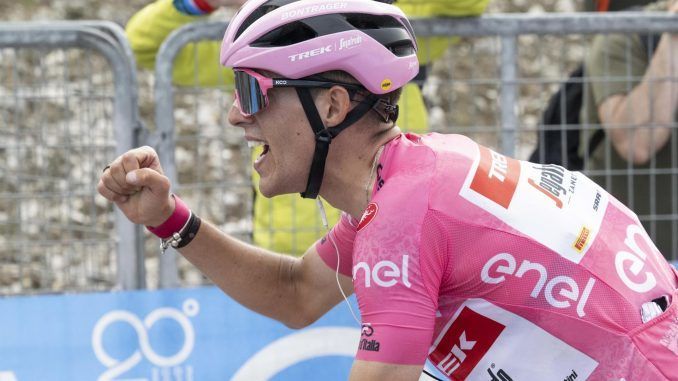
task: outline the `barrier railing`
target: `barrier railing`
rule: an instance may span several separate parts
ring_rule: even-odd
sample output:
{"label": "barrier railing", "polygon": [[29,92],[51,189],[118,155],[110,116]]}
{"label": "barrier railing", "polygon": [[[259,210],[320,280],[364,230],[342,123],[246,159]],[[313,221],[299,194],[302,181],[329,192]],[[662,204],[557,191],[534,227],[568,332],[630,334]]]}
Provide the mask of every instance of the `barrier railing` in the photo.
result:
{"label": "barrier railing", "polygon": [[116,155],[138,145],[141,128],[138,115],[136,72],[131,50],[120,27],[108,22],[52,22],[48,23],[0,23],[0,130],[4,138],[0,141],[0,172],[3,179],[0,188],[0,294],[59,292],[141,288],[145,286],[141,231],[98,195],[95,188],[102,168]]}

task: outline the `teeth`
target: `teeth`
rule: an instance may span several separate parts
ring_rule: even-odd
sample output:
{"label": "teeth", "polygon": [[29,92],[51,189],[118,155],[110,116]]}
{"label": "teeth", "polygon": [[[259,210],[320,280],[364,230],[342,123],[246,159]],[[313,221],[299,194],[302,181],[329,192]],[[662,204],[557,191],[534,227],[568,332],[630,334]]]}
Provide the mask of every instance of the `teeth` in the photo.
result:
{"label": "teeth", "polygon": [[254,148],[256,147],[265,145],[266,144],[262,141],[256,141],[248,140],[247,143],[249,148]]}

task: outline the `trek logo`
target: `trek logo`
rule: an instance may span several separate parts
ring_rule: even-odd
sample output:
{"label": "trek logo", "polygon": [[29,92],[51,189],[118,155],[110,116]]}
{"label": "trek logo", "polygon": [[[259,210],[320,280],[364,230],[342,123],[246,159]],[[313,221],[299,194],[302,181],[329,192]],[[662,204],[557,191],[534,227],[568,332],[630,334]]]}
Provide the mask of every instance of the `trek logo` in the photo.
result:
{"label": "trek logo", "polygon": [[375,218],[378,211],[378,206],[376,203],[372,202],[373,203],[369,203],[364,212],[358,225],[357,230],[358,231],[362,230],[365,227]]}
{"label": "trek logo", "polygon": [[502,332],[506,327],[502,324],[495,321],[468,308],[464,307],[458,316],[447,324],[433,344],[433,351],[428,355],[430,359],[442,373],[455,380],[464,380],[486,354]]}
{"label": "trek logo", "polygon": [[402,266],[400,269],[397,264],[391,261],[385,260],[376,263],[371,271],[370,266],[365,262],[358,262],[353,268],[353,280],[356,280],[360,270],[362,269],[365,280],[365,287],[370,288],[373,279],[376,285],[381,287],[388,288],[397,284],[399,279],[408,288],[412,287],[408,277],[409,255],[402,255]]}
{"label": "trek logo", "polygon": [[330,10],[339,10],[347,7],[347,2],[336,2],[332,3],[312,6],[306,6],[302,8],[295,9],[282,13],[281,20],[286,20],[291,18],[304,17],[308,17],[314,14]]}
{"label": "trek logo", "polygon": [[322,55],[333,51],[333,45],[328,45],[323,47],[317,48],[300,53],[288,56],[291,62],[301,61],[302,60],[307,59],[311,57]]}
{"label": "trek logo", "polygon": [[499,369],[495,374],[493,370],[496,367],[494,363],[492,363],[490,368],[487,369],[487,371],[491,377],[489,381],[513,381],[513,380],[507,373],[507,372],[502,369]]}
{"label": "trek logo", "polygon": [[[562,275],[556,276],[550,279],[546,268],[541,264],[524,260],[516,270],[517,263],[515,257],[508,253],[500,253],[489,259],[482,269],[480,275],[483,282],[490,284],[498,284],[506,281],[506,277],[500,274],[511,275],[518,278],[523,278],[523,276],[531,271],[535,273],[527,278],[534,279],[534,275],[538,275],[535,285],[530,294],[531,298],[538,298],[542,293],[548,304],[556,308],[563,309],[571,307],[573,302],[577,302],[576,308],[576,312],[579,317],[584,317],[586,314],[584,310],[589,297],[595,283],[595,279],[589,278],[581,293],[580,288],[576,281],[570,277]],[[559,288],[557,295],[554,291]],[[560,300],[557,296],[563,297]]]}
{"label": "trek logo", "polygon": [[626,230],[626,236],[624,243],[630,251],[619,251],[615,256],[615,268],[619,277],[622,281],[629,289],[638,293],[645,293],[651,290],[656,286],[657,282],[653,273],[649,271],[645,271],[641,281],[638,276],[644,268],[647,257],[647,253],[638,244],[644,242],[644,247],[649,251],[653,251],[654,245],[643,229],[643,228],[635,224],[629,224]]}
{"label": "trek logo", "polygon": [[[565,168],[555,165],[543,165],[534,167],[537,169],[541,169],[541,173],[539,183],[535,182],[532,178],[528,179],[528,183],[553,201],[556,207],[562,209],[563,205],[562,199],[567,195],[568,190],[565,186]],[[570,177],[570,193],[572,193],[576,185],[577,179],[573,173]]]}
{"label": "trek logo", "polygon": [[491,150],[483,146],[478,146],[480,151],[480,157],[478,167],[471,183],[470,188],[506,209],[508,209],[517,187],[518,180],[520,176],[520,164],[518,160],[512,159]]}

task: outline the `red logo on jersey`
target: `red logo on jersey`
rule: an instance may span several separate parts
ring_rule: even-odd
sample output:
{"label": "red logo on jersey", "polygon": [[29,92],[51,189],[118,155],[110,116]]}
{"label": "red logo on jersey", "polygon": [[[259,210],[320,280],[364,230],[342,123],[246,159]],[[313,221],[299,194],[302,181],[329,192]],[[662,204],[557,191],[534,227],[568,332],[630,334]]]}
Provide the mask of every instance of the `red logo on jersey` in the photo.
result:
{"label": "red logo on jersey", "polygon": [[445,331],[441,332],[435,343],[435,348],[429,357],[439,370],[455,381],[461,381],[466,379],[470,373],[488,351],[504,329],[505,326],[464,306],[459,315]]}
{"label": "red logo on jersey", "polygon": [[378,211],[378,207],[376,203],[369,203],[364,212],[358,225],[357,230],[359,231],[369,224],[374,218],[376,215]]}
{"label": "red logo on jersey", "polygon": [[505,156],[479,145],[480,153],[480,159],[478,167],[470,186],[470,188],[503,207],[507,210],[514,195],[520,174],[520,165],[519,161]]}

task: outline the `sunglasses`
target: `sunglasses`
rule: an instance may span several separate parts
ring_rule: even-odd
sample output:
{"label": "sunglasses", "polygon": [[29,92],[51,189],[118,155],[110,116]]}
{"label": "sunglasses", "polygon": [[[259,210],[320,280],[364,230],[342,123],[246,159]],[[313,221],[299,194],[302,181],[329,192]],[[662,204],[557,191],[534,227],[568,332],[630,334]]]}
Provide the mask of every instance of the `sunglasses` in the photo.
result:
{"label": "sunglasses", "polygon": [[234,69],[234,77],[235,93],[237,105],[242,115],[249,116],[255,114],[269,105],[269,99],[267,93],[269,89],[277,87],[329,88],[333,86],[338,85],[343,87],[350,91],[354,91],[365,90],[361,85],[336,82],[320,79],[315,79],[311,78],[303,79],[271,78],[265,76],[252,70],[246,69]]}

